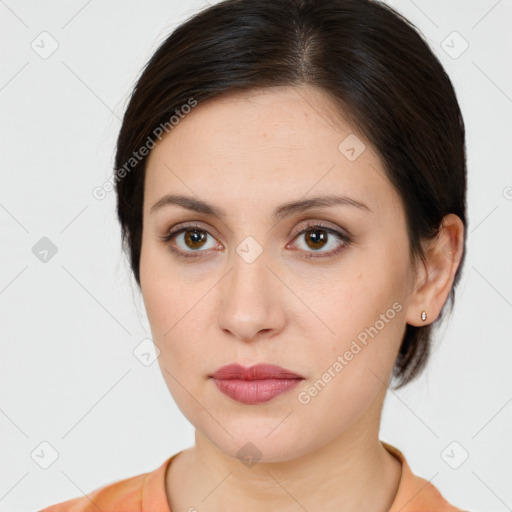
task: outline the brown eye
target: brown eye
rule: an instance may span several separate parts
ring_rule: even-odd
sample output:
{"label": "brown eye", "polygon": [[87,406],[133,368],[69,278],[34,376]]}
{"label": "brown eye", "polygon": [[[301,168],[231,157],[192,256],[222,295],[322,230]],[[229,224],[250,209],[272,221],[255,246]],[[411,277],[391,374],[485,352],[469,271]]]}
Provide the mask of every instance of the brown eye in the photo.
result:
{"label": "brown eye", "polygon": [[189,248],[194,249],[201,249],[207,236],[203,231],[195,230],[188,230],[184,232],[184,242]]}
{"label": "brown eye", "polygon": [[[308,226],[297,234],[295,238],[299,241],[304,240],[302,248],[298,243],[300,250],[305,253],[303,257],[307,259],[313,257],[327,257],[336,255],[343,249],[349,245],[351,241],[347,234],[326,226],[316,224]],[[321,250],[328,246],[331,250]]]}
{"label": "brown eye", "polygon": [[[169,243],[170,249],[179,256],[188,257],[198,257],[202,256],[206,253],[211,252],[208,250],[216,247],[215,238],[207,231],[196,226],[184,226],[161,237],[164,242]],[[208,237],[212,238],[212,242],[208,247]]]}
{"label": "brown eye", "polygon": [[311,248],[317,250],[323,248],[328,241],[328,236],[329,236],[325,230],[313,229],[315,230],[310,230],[306,232],[306,238],[305,236],[306,244]]}

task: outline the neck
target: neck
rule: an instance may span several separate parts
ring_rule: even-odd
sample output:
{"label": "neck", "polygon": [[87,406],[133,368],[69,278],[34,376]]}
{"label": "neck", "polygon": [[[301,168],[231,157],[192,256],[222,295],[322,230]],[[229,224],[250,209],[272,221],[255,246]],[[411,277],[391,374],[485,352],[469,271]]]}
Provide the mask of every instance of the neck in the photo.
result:
{"label": "neck", "polygon": [[239,460],[223,453],[201,433],[196,431],[194,447],[186,450],[175,459],[182,457],[181,463],[175,466],[174,483],[167,486],[172,512],[187,510],[193,506],[202,511],[218,511],[243,510],[248,512],[279,508],[281,512],[303,509],[341,512],[359,510],[388,511],[396,494],[401,472],[400,463],[383,446],[378,438],[382,400],[373,407],[348,429],[322,446],[302,456],[281,462],[257,463],[250,467],[245,465]]}

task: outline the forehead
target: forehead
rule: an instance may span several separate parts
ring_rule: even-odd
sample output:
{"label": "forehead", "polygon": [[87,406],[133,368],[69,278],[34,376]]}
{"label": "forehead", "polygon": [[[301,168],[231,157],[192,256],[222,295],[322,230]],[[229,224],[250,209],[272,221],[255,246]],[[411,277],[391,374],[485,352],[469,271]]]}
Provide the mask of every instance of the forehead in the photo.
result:
{"label": "forehead", "polygon": [[145,199],[144,203],[145,213],[165,193],[184,193],[220,204],[233,204],[238,201],[246,208],[261,208],[310,195],[338,193],[356,198],[363,197],[376,208],[397,202],[397,196],[386,176],[379,158],[371,145],[358,135],[331,100],[319,90],[308,87],[279,87],[222,96],[198,105],[175,126],[150,153],[146,167]]}

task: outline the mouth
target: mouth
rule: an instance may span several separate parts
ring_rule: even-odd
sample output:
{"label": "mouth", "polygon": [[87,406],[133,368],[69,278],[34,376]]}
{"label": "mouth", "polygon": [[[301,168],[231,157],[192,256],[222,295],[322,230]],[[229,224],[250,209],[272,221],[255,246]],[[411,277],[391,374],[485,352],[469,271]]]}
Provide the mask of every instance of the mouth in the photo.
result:
{"label": "mouth", "polygon": [[304,377],[291,371],[275,365],[261,364],[246,368],[238,364],[231,364],[220,368],[210,376],[220,391],[237,402],[247,404],[256,404],[269,401],[281,394],[291,390],[302,381]]}

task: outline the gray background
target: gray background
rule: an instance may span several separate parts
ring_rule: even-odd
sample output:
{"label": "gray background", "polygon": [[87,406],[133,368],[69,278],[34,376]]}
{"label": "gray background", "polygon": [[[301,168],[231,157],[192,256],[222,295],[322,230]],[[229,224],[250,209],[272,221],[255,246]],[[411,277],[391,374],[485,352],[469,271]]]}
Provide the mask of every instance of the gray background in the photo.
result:
{"label": "gray background", "polygon": [[[111,175],[115,141],[129,93],[146,60],[177,24],[207,4],[201,1],[72,1],[66,2],[0,1],[1,102],[0,133],[1,156],[0,227],[1,238],[0,295],[2,329],[0,367],[1,408],[0,511],[30,511],[89,492],[110,482],[156,469],[168,456],[193,444],[193,428],[177,409],[164,383],[157,362],[148,366],[135,356],[137,346],[150,335],[143,304],[121,251],[113,191],[100,202],[91,193]],[[413,471],[434,483],[448,500],[462,508],[483,511],[512,510],[512,381],[511,374],[512,280],[512,176],[510,172],[512,131],[511,0],[390,2],[419,27],[446,68],[455,85],[467,127],[469,221],[467,259],[453,315],[440,331],[436,351],[425,374],[415,383],[387,396],[380,438],[403,450]]]}

